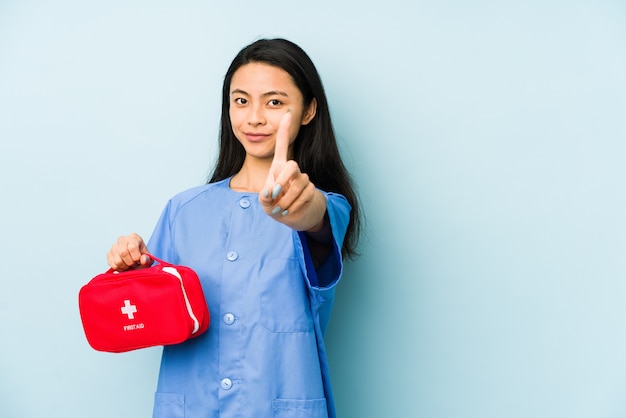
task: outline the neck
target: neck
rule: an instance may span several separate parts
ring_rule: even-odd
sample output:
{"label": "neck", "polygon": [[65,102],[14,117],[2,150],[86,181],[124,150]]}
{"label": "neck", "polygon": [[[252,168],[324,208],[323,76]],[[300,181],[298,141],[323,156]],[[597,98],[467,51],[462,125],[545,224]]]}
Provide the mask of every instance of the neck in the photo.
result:
{"label": "neck", "polygon": [[230,188],[236,191],[259,193],[265,185],[271,164],[271,159],[254,159],[247,156],[242,167],[238,173],[233,176],[230,182]]}

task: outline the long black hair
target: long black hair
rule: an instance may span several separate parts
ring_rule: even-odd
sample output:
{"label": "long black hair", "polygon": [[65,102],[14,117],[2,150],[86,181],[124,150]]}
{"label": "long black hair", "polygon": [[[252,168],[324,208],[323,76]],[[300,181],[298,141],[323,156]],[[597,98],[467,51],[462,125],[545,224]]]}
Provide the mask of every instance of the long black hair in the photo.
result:
{"label": "long black hair", "polygon": [[242,49],[233,60],[225,75],[222,92],[222,112],[221,116],[219,154],[214,170],[208,181],[210,183],[222,180],[234,175],[241,169],[246,155],[243,147],[234,135],[229,115],[230,97],[230,86],[233,75],[241,66],[251,63],[265,63],[282,69],[288,73],[302,94],[305,108],[315,99],[317,103],[316,114],[310,123],[301,126],[294,144],[294,159],[298,164],[302,172],[307,174],[316,187],[327,192],[335,192],[344,196],[353,207],[342,250],[344,257],[351,258],[357,255],[356,251],[361,225],[359,204],[352,179],[341,158],[333,128],[327,100],[320,76],[308,55],[297,45],[285,39],[261,39]]}

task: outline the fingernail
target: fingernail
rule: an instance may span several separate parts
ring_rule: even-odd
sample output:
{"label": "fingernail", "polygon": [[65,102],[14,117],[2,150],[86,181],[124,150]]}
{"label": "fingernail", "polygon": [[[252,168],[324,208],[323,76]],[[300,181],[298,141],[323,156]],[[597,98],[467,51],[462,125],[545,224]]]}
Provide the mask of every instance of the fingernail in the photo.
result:
{"label": "fingernail", "polygon": [[282,186],[280,184],[276,184],[273,189],[272,192],[272,199],[274,199],[280,194],[282,190]]}
{"label": "fingernail", "polygon": [[282,216],[287,216],[289,212],[287,211],[289,210],[285,210],[282,212]]}
{"label": "fingernail", "polygon": [[281,208],[278,206],[277,206],[273,208],[272,213],[273,215],[277,215],[280,211],[281,213]]}
{"label": "fingernail", "polygon": [[268,191],[267,189],[263,189],[262,192],[262,196],[263,194],[264,198],[268,198]]}

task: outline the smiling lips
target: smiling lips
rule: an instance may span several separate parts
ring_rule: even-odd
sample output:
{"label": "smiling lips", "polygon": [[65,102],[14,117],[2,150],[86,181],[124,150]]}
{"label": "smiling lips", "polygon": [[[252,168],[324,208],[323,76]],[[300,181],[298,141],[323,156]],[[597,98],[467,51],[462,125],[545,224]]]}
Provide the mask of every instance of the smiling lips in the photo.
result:
{"label": "smiling lips", "polygon": [[245,132],[247,133],[244,133],[247,139],[251,142],[259,142],[269,137],[270,135],[271,134],[266,134],[250,132]]}

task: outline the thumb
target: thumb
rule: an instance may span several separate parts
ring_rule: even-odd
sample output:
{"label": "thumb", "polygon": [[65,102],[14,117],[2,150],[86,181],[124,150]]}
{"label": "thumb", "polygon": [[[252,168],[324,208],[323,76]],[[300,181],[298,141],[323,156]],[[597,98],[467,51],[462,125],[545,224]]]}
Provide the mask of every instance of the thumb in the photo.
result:
{"label": "thumb", "polygon": [[282,191],[282,186],[279,184],[274,184],[273,178],[268,177],[265,188],[259,193],[259,201],[264,208],[268,208],[273,206],[275,200]]}
{"label": "thumb", "polygon": [[148,248],[147,248],[144,243],[141,247],[141,250],[142,254],[140,258],[139,262],[142,267],[148,267],[152,265],[154,261],[147,253],[148,253]]}

